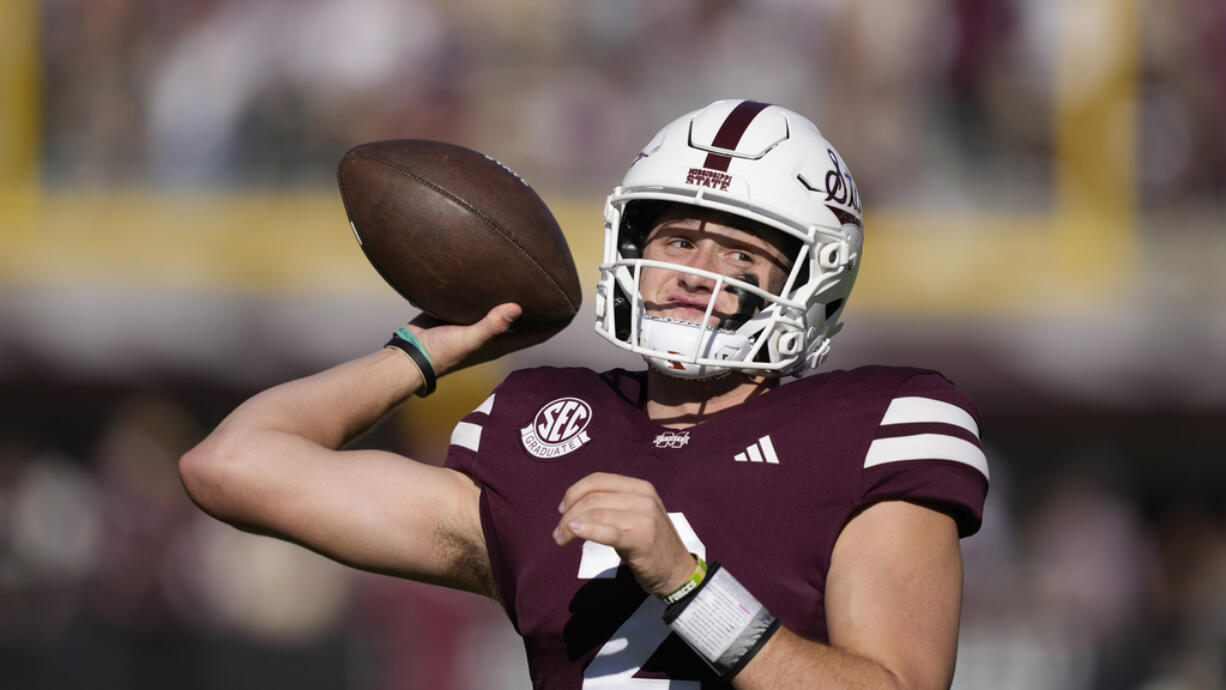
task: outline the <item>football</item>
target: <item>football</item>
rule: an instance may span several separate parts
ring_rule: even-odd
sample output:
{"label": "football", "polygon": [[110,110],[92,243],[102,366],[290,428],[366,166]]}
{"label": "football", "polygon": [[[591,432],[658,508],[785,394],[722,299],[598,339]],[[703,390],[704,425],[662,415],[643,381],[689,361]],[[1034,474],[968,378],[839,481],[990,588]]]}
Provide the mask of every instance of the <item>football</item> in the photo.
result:
{"label": "football", "polygon": [[425,140],[391,140],[361,144],[347,151],[338,167],[338,182],[344,207],[361,250],[383,279],[411,304],[443,322],[473,324],[499,303],[516,302],[524,309],[512,330],[558,331],[572,320],[582,303],[580,283],[567,241],[547,205],[521,177],[491,157],[454,144]]}

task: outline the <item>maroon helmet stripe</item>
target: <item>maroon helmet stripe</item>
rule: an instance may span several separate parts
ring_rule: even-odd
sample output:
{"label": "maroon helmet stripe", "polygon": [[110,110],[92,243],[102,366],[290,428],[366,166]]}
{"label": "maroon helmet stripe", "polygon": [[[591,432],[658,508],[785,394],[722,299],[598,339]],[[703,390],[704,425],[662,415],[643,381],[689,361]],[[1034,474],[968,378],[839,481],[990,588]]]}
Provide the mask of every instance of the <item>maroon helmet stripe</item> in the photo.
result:
{"label": "maroon helmet stripe", "polygon": [[709,153],[704,162],[702,167],[709,169],[726,172],[731,162],[731,157],[722,154]]}
{"label": "maroon helmet stripe", "polygon": [[[738,104],[726,118],[714,138],[711,145],[716,148],[731,150],[735,149],[749,125],[759,112],[766,108],[770,104],[746,100]],[[726,172],[731,161],[731,157],[723,154],[709,153],[702,167]]]}

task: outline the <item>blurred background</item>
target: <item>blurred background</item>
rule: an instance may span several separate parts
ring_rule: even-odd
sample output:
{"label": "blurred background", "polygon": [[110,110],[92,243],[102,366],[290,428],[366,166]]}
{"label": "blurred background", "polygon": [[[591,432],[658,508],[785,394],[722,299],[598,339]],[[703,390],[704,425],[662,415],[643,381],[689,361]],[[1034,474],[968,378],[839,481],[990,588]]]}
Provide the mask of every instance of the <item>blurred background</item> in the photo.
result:
{"label": "blurred background", "polygon": [[[939,368],[982,405],[993,478],[982,532],[964,542],[967,584],[956,688],[1226,689],[1226,130],[1226,4],[1209,0],[622,0],[179,0],[5,0],[0,5],[0,686],[7,688],[527,688],[522,649],[498,607],[476,598],[344,569],[304,550],[214,523],[189,504],[177,480],[176,458],[252,392],[371,351],[413,313],[368,267],[347,225],[333,175],[350,145],[383,138],[442,138],[498,157],[530,181],[560,217],[591,297],[600,252],[603,199],[648,137],[671,118],[723,96],[782,103],[812,117],[850,163],[867,209],[865,265],[828,367],[889,363]],[[544,363],[637,366],[597,340],[587,311],[550,343],[447,379],[428,405],[412,402],[362,443],[441,460],[451,428],[511,368]]]}

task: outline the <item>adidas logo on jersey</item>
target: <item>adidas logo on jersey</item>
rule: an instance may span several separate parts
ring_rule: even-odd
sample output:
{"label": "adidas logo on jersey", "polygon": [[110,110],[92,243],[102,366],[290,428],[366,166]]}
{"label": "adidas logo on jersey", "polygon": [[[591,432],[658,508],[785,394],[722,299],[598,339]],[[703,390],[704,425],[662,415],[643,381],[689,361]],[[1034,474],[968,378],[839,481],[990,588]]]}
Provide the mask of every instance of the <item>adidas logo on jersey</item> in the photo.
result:
{"label": "adidas logo on jersey", "polygon": [[735,461],[740,462],[775,464],[779,464],[779,459],[775,451],[773,444],[769,435],[761,437],[757,442],[747,447],[745,451],[734,456]]}

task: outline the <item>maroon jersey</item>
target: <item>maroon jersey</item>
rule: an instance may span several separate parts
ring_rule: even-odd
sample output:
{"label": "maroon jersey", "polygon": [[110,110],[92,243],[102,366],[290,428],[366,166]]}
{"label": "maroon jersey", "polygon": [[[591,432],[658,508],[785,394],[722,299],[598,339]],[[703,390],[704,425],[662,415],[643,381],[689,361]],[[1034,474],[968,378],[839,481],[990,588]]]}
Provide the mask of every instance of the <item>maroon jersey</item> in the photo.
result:
{"label": "maroon jersey", "polygon": [[643,478],[654,485],[688,548],[709,560],[718,560],[786,626],[811,639],[827,641],[823,593],[832,550],[841,528],[862,509],[876,502],[902,498],[951,514],[964,537],[978,530],[988,480],[976,407],[939,374],[916,369],[868,367],[810,376],[785,385],[686,430],[670,430],[651,421],[642,410],[642,375],[619,370],[601,374],[583,368],[539,368],[514,372],[454,432],[446,464],[473,476],[483,487],[479,508],[493,571],[505,610],[525,641],[534,688],[728,688],[662,623],[663,602],[644,593],[611,548],[589,542],[558,547],[550,536],[560,517],[557,507],[568,487],[595,470]]}

